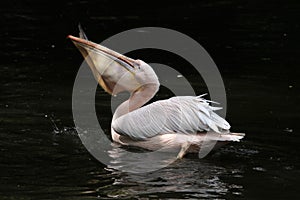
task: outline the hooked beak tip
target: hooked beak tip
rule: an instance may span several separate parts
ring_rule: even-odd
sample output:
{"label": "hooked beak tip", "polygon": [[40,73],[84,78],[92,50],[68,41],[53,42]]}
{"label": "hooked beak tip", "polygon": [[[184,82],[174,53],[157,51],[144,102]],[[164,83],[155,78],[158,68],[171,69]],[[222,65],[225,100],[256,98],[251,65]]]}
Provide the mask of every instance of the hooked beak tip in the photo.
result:
{"label": "hooked beak tip", "polygon": [[71,35],[68,35],[66,38],[68,39],[75,40],[77,38]]}

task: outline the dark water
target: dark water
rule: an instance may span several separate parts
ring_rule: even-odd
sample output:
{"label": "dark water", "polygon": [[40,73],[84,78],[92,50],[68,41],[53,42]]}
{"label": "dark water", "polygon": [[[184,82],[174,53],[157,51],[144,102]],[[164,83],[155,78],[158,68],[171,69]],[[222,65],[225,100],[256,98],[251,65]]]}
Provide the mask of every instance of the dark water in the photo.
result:
{"label": "dark water", "polygon": [[[44,2],[29,0],[1,2],[0,73],[1,90],[0,103],[0,199],[95,199],[100,198],[159,199],[295,199],[300,196],[297,191],[300,182],[299,159],[299,131],[298,127],[299,113],[299,33],[300,3],[296,1],[268,2],[252,1],[248,3],[241,1],[193,1],[189,3],[166,1],[165,5],[155,1],[114,4],[105,1],[93,3],[86,1]],[[91,156],[83,146],[74,129],[71,107],[72,86],[82,58],[71,42],[65,39],[68,34],[77,34],[77,25],[79,21],[84,25],[88,34],[93,41],[100,42],[112,35],[128,29],[144,26],[155,26],[171,28],[182,32],[192,37],[205,47],[218,66],[224,80],[228,98],[228,107],[227,118],[235,131],[245,132],[248,136],[240,143],[228,145],[202,160],[192,156],[182,159],[161,170],[145,174],[129,174],[109,169]],[[192,75],[187,69],[185,61],[170,53],[152,50],[143,50],[130,53],[131,57],[140,58],[148,62],[164,63],[182,72],[188,79],[199,94],[206,92],[205,85],[199,76]],[[110,97],[99,88],[96,101],[102,127],[109,133],[111,116],[110,109]],[[159,94],[159,98],[168,98],[163,87]]]}

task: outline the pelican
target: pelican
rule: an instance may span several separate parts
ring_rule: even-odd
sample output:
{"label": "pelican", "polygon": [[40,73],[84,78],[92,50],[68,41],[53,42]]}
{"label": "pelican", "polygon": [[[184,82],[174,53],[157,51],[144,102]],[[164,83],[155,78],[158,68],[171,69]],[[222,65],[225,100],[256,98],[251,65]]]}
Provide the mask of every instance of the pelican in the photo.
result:
{"label": "pelican", "polygon": [[177,156],[179,159],[191,152],[197,153],[204,141],[218,142],[225,143],[232,141],[239,141],[246,135],[242,133],[234,133],[230,132],[230,126],[228,122],[213,111],[223,108],[210,105],[215,102],[204,99],[203,95],[199,96],[178,96],[145,105],[148,101],[152,99],[159,89],[160,84],[157,76],[151,66],[139,59],[135,60],[105,47],[88,40],[81,27],[79,27],[79,38],[71,35],[68,36],[79,50],[85,59],[92,71],[95,78],[101,87],[112,96],[127,90],[130,94],[129,99],[120,104],[113,115],[111,126],[111,135],[113,141],[122,145],[140,147],[151,151],[155,151],[163,148],[172,149],[173,147],[179,149]]}

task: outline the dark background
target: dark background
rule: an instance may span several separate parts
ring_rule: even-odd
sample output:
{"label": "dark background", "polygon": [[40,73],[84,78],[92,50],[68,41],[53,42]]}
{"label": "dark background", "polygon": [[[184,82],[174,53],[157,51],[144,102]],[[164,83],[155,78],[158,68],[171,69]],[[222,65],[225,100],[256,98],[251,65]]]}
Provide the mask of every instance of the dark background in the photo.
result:
{"label": "dark background", "polygon": [[[294,198],[299,196],[296,190],[299,183],[299,132],[298,128],[299,112],[299,34],[300,4],[297,0],[279,1],[176,1],[39,1],[35,0],[19,1],[12,0],[0,2],[1,31],[0,36],[0,80],[1,84],[0,91],[0,198],[40,198],[44,199],[59,198],[110,198],[114,197],[127,198],[256,198]],[[107,169],[100,163],[92,158],[82,145],[76,134],[72,118],[71,101],[72,89],[76,74],[83,59],[77,50],[65,36],[78,34],[77,26],[80,21],[91,41],[99,42],[117,33],[133,28],[149,26],[165,27],[179,31],[193,38],[203,46],[215,61],[223,77],[228,99],[227,118],[235,131],[245,132],[247,136],[242,143],[226,146],[217,153],[203,160],[187,158],[163,171],[148,175],[133,176]],[[140,58],[147,62],[156,62],[166,64],[173,67],[185,75],[199,94],[206,92],[206,87],[199,75],[189,73],[187,62],[170,53],[152,49],[135,51],[127,54],[134,58]],[[97,96],[97,110],[101,113],[106,113],[101,122],[105,130],[109,133],[111,116],[110,109],[110,96],[99,89]],[[162,88],[158,96],[166,98],[167,89]],[[172,179],[179,171],[182,177]]]}

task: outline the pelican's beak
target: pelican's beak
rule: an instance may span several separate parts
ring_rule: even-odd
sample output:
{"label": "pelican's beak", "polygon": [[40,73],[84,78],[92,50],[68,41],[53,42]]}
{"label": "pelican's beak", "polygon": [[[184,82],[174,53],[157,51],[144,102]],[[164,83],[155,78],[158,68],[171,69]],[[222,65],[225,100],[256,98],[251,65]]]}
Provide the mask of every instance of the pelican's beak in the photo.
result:
{"label": "pelican's beak", "polygon": [[136,60],[133,59],[116,52],[103,46],[90,41],[83,38],[80,38],[70,35],[67,37],[72,40],[72,41],[79,50],[84,57],[91,69],[96,79],[101,86],[106,91],[111,94],[116,94],[122,91],[126,90],[131,92],[140,87],[140,83],[135,79],[135,70],[139,64]]}
{"label": "pelican's beak", "polygon": [[87,56],[88,53],[87,48],[91,50],[97,51],[100,53],[106,54],[108,56],[112,58],[110,59],[121,61],[119,62],[123,62],[128,65],[126,65],[122,66],[125,67],[128,71],[132,71],[138,63],[133,59],[123,55],[110,49],[103,46],[87,40],[82,38],[74,37],[76,36],[69,35],[68,38],[71,39],[78,49],[80,50],[84,57]]}

